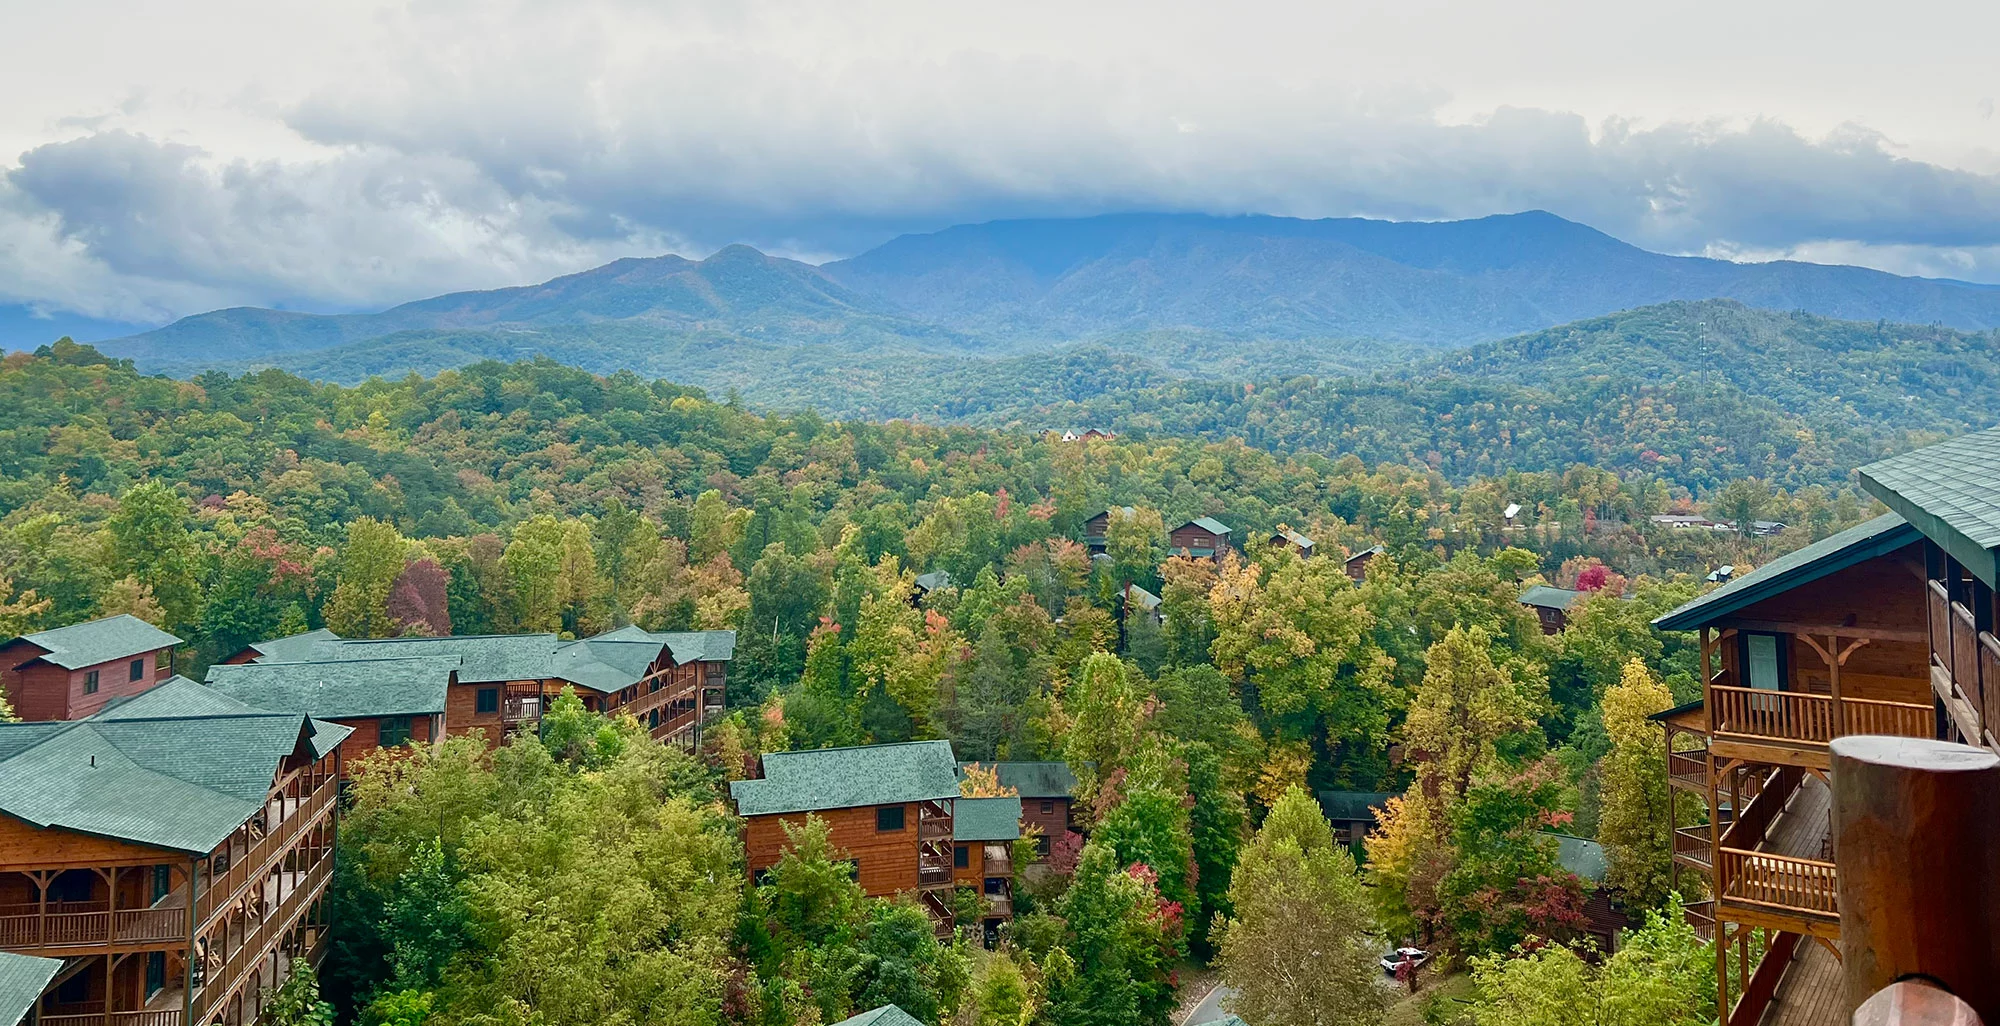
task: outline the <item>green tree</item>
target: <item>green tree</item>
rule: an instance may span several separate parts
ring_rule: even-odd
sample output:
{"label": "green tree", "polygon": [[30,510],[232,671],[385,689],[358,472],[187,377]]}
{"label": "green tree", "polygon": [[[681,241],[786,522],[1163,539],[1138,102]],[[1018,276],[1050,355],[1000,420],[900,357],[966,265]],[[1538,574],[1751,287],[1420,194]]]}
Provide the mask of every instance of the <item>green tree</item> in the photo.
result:
{"label": "green tree", "polygon": [[566,528],[555,516],[540,513],[519,525],[499,561],[510,580],[516,601],[513,621],[524,631],[557,632],[564,629],[563,614],[567,597],[563,575],[566,546]]}
{"label": "green tree", "polygon": [[158,601],[169,623],[179,625],[193,623],[201,598],[197,573],[198,551],[187,526],[190,512],[188,501],[163,482],[151,481],[133,487],[120,498],[117,510],[107,521],[113,576],[131,576]]}
{"label": "green tree", "polygon": [[1624,892],[1630,901],[1643,905],[1657,905],[1667,897],[1672,857],[1667,768],[1660,730],[1648,717],[1673,705],[1671,692],[1636,659],[1626,665],[1622,680],[1604,694],[1602,719],[1612,747],[1602,762],[1602,809],[1597,836],[1605,846],[1608,864],[1606,884]]}
{"label": "green tree", "polygon": [[337,634],[349,638],[376,638],[396,636],[400,630],[388,613],[388,599],[394,583],[403,570],[408,543],[395,526],[364,516],[350,525],[338,562],[337,583],[325,611],[326,625]]}

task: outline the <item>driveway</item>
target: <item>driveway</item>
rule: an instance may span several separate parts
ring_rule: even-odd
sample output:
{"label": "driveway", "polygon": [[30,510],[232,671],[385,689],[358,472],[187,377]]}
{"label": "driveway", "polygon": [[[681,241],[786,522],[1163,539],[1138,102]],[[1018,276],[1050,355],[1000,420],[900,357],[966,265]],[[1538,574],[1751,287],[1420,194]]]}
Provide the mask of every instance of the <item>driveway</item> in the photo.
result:
{"label": "driveway", "polygon": [[1197,1026],[1218,1021],[1229,1015],[1222,1007],[1222,1002],[1233,993],[1227,986],[1219,984],[1214,987],[1184,1020],[1182,1026]]}

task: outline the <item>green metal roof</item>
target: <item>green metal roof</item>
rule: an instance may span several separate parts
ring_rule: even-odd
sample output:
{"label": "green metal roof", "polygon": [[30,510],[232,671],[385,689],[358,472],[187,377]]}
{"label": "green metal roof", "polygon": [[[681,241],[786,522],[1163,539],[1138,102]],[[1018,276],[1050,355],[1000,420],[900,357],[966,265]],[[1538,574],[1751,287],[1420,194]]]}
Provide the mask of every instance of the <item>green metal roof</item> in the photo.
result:
{"label": "green metal roof", "polygon": [[1518,600],[1523,605],[1540,608],[1548,608],[1566,611],[1585,593],[1576,590],[1559,588],[1545,585],[1534,585],[1523,591]]}
{"label": "green metal roof", "polygon": [[220,711],[201,686],[178,676],[94,718],[55,724],[0,724],[0,811],[39,827],[53,827],[191,853],[207,853],[260,810],[283,760],[303,750],[317,757],[330,752],[351,733],[351,729],[293,713],[257,711]]}
{"label": "green metal roof", "polygon": [[961,778],[965,768],[974,765],[995,768],[1002,786],[1014,788],[1022,798],[1069,798],[1078,782],[1065,762],[1023,762],[965,762],[958,764]]}
{"label": "green metal roof", "polygon": [[47,958],[0,951],[0,1026],[17,1026],[25,1019],[64,963],[62,959]]}
{"label": "green metal roof", "polygon": [[303,662],[263,662],[209,667],[206,683],[210,689],[252,706],[270,710],[300,713],[328,720],[442,714],[450,679],[460,662],[454,656]]}
{"label": "green metal roof", "polygon": [[1965,435],[1867,465],[1857,471],[1862,487],[1942,548],[1990,587],[2000,587],[2000,427]]}
{"label": "green metal roof", "polygon": [[289,662],[300,661],[310,658],[314,646],[321,642],[342,640],[337,634],[325,627],[280,638],[259,641],[247,647],[258,654],[257,662]]}
{"label": "green metal roof", "polygon": [[1274,537],[1283,539],[1298,547],[1309,549],[1315,547],[1315,542],[1310,538],[1298,532],[1288,528],[1280,528],[1274,533]]}
{"label": "green metal roof", "polygon": [[1180,526],[1196,526],[1218,536],[1228,536],[1232,530],[1211,517],[1203,516],[1188,521]]}
{"label": "green metal roof", "polygon": [[921,1021],[903,1011],[897,1006],[890,1004],[868,1011],[831,1025],[834,1026],[924,1026]]}
{"label": "green metal roof", "polygon": [[21,636],[14,640],[27,642],[46,650],[40,658],[63,668],[73,670],[181,645],[183,640],[127,613]]}
{"label": "green metal roof", "polygon": [[730,786],[740,815],[747,816],[836,809],[957,797],[959,793],[955,761],[948,741],[934,740],[895,744],[771,753],[762,756],[763,778],[732,782]]}
{"label": "green metal roof", "polygon": [[1319,791],[1316,796],[1322,810],[1328,819],[1348,822],[1373,821],[1379,817],[1376,811],[1390,798],[1396,796],[1390,793],[1343,791]]}
{"label": "green metal roof", "polygon": [[960,798],[956,800],[953,816],[953,834],[956,841],[1011,841],[1020,838],[1021,799],[1017,796],[1012,797]]}
{"label": "green metal roof", "polygon": [[1601,884],[1607,875],[1608,863],[1603,845],[1596,841],[1552,832],[1545,832],[1556,839],[1558,844],[1557,860],[1561,868],[1591,883]]}
{"label": "green metal roof", "polygon": [[114,699],[91,718],[98,721],[201,716],[252,715],[286,710],[256,707],[182,676],[174,675],[140,694]]}
{"label": "green metal roof", "polygon": [[698,661],[715,662],[727,662],[732,659],[737,633],[732,630],[713,630],[686,632],[648,632],[636,626],[627,626],[592,637],[588,640],[651,640],[666,644],[672,652],[677,665]]}
{"label": "green metal roof", "polygon": [[1773,596],[1898,549],[1917,540],[1918,532],[1893,512],[1815,542],[1744,574],[1656,619],[1652,625],[1663,630],[1694,630]]}
{"label": "green metal roof", "polygon": [[948,571],[938,570],[919,575],[914,578],[914,584],[917,589],[927,592],[934,591],[951,586],[952,581]]}
{"label": "green metal roof", "polygon": [[460,659],[459,680],[463,683],[489,683],[522,680],[542,680],[549,676],[550,666],[559,643],[555,634],[519,634],[326,641],[313,644],[309,661],[399,658],[417,656],[455,656]]}
{"label": "green metal roof", "polygon": [[601,693],[610,694],[631,686],[643,678],[667,647],[662,641],[641,639],[629,640],[600,637],[567,643],[559,647],[551,659],[549,675]]}

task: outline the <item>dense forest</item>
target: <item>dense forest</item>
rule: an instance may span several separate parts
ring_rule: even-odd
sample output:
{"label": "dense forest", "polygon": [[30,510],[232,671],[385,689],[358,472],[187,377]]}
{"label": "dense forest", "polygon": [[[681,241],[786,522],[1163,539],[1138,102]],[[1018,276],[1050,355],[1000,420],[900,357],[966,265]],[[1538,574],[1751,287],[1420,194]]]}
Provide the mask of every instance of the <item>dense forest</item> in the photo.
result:
{"label": "dense forest", "polygon": [[[738,630],[727,715],[692,756],[646,743],[637,727],[558,702],[540,733],[494,752],[460,741],[366,768],[343,823],[338,946],[323,983],[340,1016],[373,1023],[825,1023],[891,1001],[928,1023],[1092,1025],[1170,1022],[1183,970],[1213,963],[1258,1025],[1379,1021],[1386,995],[1373,960],[1394,939],[1420,938],[1478,981],[1469,1015],[1492,1025],[1600,1021],[1534,1018],[1535,994],[1563,993],[1574,1010],[1615,1000],[1630,1023],[1712,1021],[1712,969],[1667,893],[1664,755],[1648,715],[1695,690],[1690,640],[1653,631],[1649,620],[1696,593],[1714,564],[1753,565],[1864,516],[1853,491],[1740,479],[1694,495],[1668,475],[1558,461],[1483,477],[1432,465],[1151,434],[1071,443],[1045,433],[762,415],[686,387],[535,361],[341,387],[270,371],[171,381],[66,342],[0,364],[0,624],[13,633],[123,610],[186,637],[189,673],[253,640],[324,625],[347,637],[549,630],[580,637],[618,624]],[[721,787],[761,751],[948,737],[962,759],[1063,760],[1076,775],[1085,833],[1052,839],[1052,873],[1018,880],[1017,920],[999,953],[937,939],[915,905],[863,899],[824,834],[808,827],[765,881],[750,884]],[[1553,829],[1601,840],[1611,856],[1611,884],[1657,917],[1601,966],[1574,953],[1586,885],[1558,865]],[[1400,793],[1358,851],[1334,844],[1310,792],[1327,788]],[[1243,552],[1212,562],[1168,555],[1167,529],[1204,514],[1233,526]],[[1699,506],[1720,518],[1793,524],[1777,537],[1659,527],[1647,515]],[[1554,636],[1517,600],[1524,585],[1544,581],[1586,591]],[[1262,543],[1282,524],[1318,541],[1314,559]],[[1319,935],[1311,988],[1294,988],[1301,930]],[[1110,507],[1103,559],[1079,545],[1084,520]],[[1340,557],[1384,545],[1356,583]],[[1157,617],[1126,600],[1128,584],[1160,596]],[[951,582],[916,596],[913,575],[938,570]]]}

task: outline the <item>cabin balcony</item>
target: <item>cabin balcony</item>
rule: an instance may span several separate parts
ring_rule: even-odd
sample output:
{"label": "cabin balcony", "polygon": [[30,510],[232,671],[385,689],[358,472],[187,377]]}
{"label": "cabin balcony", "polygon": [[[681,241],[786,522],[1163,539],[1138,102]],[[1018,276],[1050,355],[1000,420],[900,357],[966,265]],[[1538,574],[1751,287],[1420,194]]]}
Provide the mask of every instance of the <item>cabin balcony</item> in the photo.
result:
{"label": "cabin balcony", "polygon": [[1838,939],[1837,873],[1831,850],[1830,790],[1818,776],[1795,769],[1782,770],[1722,838],[1714,872],[1722,919],[1833,939]]}
{"label": "cabin balcony", "polygon": [[1709,825],[1676,828],[1673,832],[1673,856],[1675,860],[1703,871],[1712,871],[1713,846]]}
{"label": "cabin balcony", "polygon": [[1806,765],[1824,769],[1828,764],[1827,745],[1833,738],[1858,734],[1927,738],[1935,736],[1935,713],[1932,705],[1861,698],[1840,698],[1808,692],[1748,688],[1711,684],[1706,693],[1714,724],[1713,747],[1718,756],[1742,757],[1784,765]]}
{"label": "cabin balcony", "polygon": [[1684,918],[1701,940],[1706,941],[1714,940],[1716,926],[1715,917],[1716,904],[1713,898],[1701,901],[1686,903],[1683,907]]}
{"label": "cabin balcony", "polygon": [[1964,602],[1949,598],[1944,581],[1932,580],[1928,582],[1930,670],[1932,687],[1943,703],[1957,733],[1973,744],[2000,749],[1996,736],[2000,732],[2000,671],[2000,640],[1991,629],[1981,629],[1974,611]]}
{"label": "cabin balcony", "polygon": [[510,733],[515,729],[521,727],[532,727],[538,724],[543,712],[544,703],[540,695],[513,697],[505,698],[502,703],[501,715],[503,727]]}
{"label": "cabin balcony", "polygon": [[1707,771],[1706,750],[1680,752],[1668,752],[1668,768],[1670,784],[1684,789],[1705,792],[1707,785]]}

